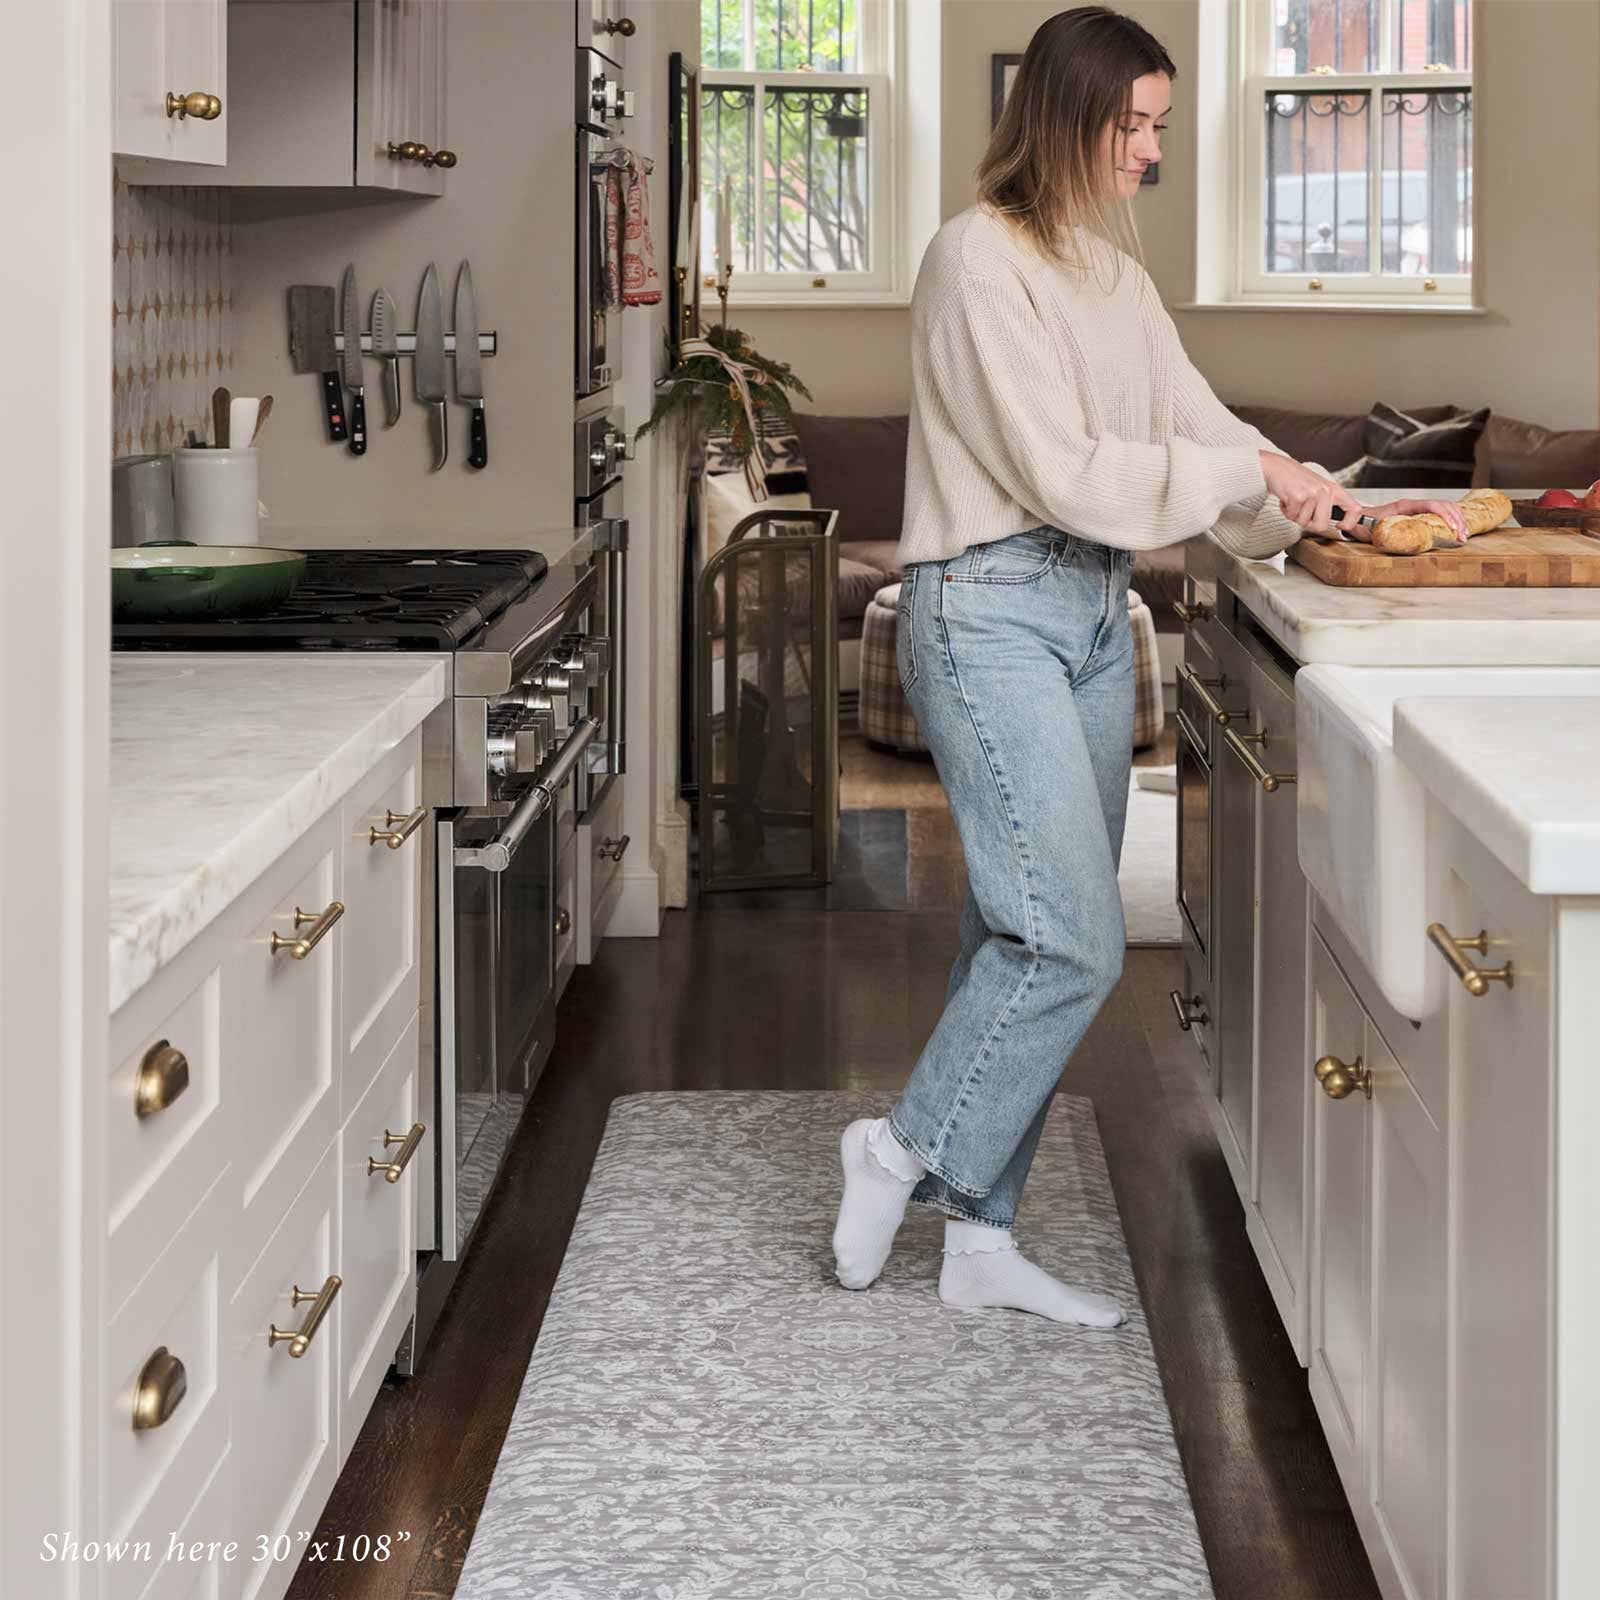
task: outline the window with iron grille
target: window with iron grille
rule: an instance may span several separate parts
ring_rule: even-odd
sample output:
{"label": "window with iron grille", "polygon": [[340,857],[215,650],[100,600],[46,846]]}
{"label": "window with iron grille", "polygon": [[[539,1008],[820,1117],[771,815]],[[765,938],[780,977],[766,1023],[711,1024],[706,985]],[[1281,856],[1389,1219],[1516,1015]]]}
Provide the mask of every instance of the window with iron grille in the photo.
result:
{"label": "window with iron grille", "polygon": [[890,155],[893,121],[890,33],[894,0],[701,0],[702,28],[700,183],[702,188],[701,271],[709,285],[718,271],[715,219],[727,194],[732,218],[733,297],[743,299],[803,292],[819,299],[893,289],[896,269]]}
{"label": "window with iron grille", "polygon": [[1238,283],[1244,297],[1407,300],[1463,305],[1471,303],[1473,240],[1472,0],[1242,0],[1244,77],[1238,108],[1241,153]]}

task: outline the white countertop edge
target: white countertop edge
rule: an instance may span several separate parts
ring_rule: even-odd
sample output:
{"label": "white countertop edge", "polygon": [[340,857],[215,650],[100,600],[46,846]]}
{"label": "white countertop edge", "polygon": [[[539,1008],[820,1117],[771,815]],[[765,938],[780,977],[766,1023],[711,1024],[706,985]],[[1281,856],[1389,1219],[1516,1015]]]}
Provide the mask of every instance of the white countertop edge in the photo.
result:
{"label": "white countertop edge", "polygon": [[[109,926],[110,1010],[113,1015],[196,937],[392,749],[415,730],[448,693],[448,658],[442,656],[419,664],[418,676],[377,717],[358,729],[316,767],[266,805],[241,831],[167,890],[137,920]],[[330,670],[359,658],[335,654],[324,657],[295,656],[298,665],[315,660]],[[200,659],[213,665],[221,656],[187,657],[174,654],[161,660]]]}

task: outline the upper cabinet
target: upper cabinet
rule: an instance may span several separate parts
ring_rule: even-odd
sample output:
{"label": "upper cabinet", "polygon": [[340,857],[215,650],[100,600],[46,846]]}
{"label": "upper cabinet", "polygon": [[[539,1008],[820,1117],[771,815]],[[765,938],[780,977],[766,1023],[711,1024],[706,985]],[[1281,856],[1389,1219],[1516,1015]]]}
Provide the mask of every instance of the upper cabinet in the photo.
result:
{"label": "upper cabinet", "polygon": [[228,88],[228,7],[223,0],[114,0],[112,7],[114,82],[113,145],[117,154],[166,162],[196,163],[211,169],[221,168],[228,158],[228,134],[233,112]]}
{"label": "upper cabinet", "polygon": [[[277,187],[351,187],[440,195],[458,155],[447,142],[445,99],[447,5],[444,0],[232,0],[226,9],[231,100],[228,107],[230,135],[225,169],[123,162],[121,169],[130,182]],[[119,0],[119,11],[131,12],[159,7]],[[196,10],[201,0],[185,0],[176,10]]]}
{"label": "upper cabinet", "polygon": [[574,0],[577,26],[576,44],[581,48],[594,48],[619,66],[627,66],[627,42],[636,30],[633,14],[646,0]]}

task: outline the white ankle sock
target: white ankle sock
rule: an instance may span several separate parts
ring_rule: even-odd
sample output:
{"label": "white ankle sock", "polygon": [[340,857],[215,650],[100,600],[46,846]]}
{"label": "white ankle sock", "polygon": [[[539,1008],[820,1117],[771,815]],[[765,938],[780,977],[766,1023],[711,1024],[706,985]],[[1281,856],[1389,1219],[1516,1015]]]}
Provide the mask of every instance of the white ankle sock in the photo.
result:
{"label": "white ankle sock", "polygon": [[1117,1301],[1063,1284],[1021,1254],[1009,1230],[950,1218],[946,1223],[944,1253],[938,1292],[943,1303],[965,1308],[1003,1307],[1032,1312],[1060,1322],[1107,1329],[1123,1323],[1123,1311]]}
{"label": "white ankle sock", "polygon": [[880,1274],[916,1183],[926,1169],[890,1133],[885,1119],[862,1119],[849,1124],[840,1138],[844,1191],[833,1237],[837,1276],[841,1284],[850,1289],[866,1289]]}

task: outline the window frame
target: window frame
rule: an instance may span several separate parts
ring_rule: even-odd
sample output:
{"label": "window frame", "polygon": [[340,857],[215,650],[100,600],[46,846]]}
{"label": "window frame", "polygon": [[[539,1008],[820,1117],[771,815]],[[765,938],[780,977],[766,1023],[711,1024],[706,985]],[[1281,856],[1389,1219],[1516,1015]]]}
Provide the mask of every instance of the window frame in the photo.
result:
{"label": "window frame", "polygon": [[[1311,273],[1267,273],[1263,262],[1267,137],[1265,129],[1265,98],[1270,92],[1332,94],[1355,91],[1368,96],[1368,217],[1369,259],[1382,256],[1383,96],[1398,90],[1432,92],[1461,87],[1476,95],[1473,71],[1420,69],[1406,72],[1272,74],[1271,70],[1274,0],[1241,0],[1233,127],[1235,136],[1237,205],[1232,268],[1235,301],[1242,304],[1294,301],[1306,306],[1400,304],[1416,310],[1473,308],[1482,240],[1478,226],[1477,129],[1473,131],[1471,205],[1472,271],[1451,274],[1337,273],[1318,279]],[[1395,0],[1378,0],[1380,65],[1388,63],[1393,50]],[[1471,29],[1475,60],[1480,36],[1474,0]]]}
{"label": "window frame", "polygon": [[[753,122],[754,209],[757,219],[763,218],[763,197],[769,192],[764,173],[767,141],[763,99],[768,88],[798,88],[820,91],[864,89],[868,96],[869,120],[867,169],[870,270],[815,274],[802,270],[770,271],[763,266],[768,242],[760,220],[754,231],[754,270],[735,267],[729,288],[729,305],[780,307],[826,304],[904,304],[910,298],[905,269],[903,97],[899,94],[906,9],[903,0],[857,0],[860,72],[766,71],[703,67],[698,78],[701,92],[720,87],[746,89],[754,93]],[[702,113],[698,165],[703,165],[708,189],[713,181],[711,162],[705,161],[711,120]],[[715,274],[701,266],[703,288],[715,289]],[[711,243],[714,212],[708,208],[705,241]],[[748,21],[745,34],[746,55],[754,53]]]}

